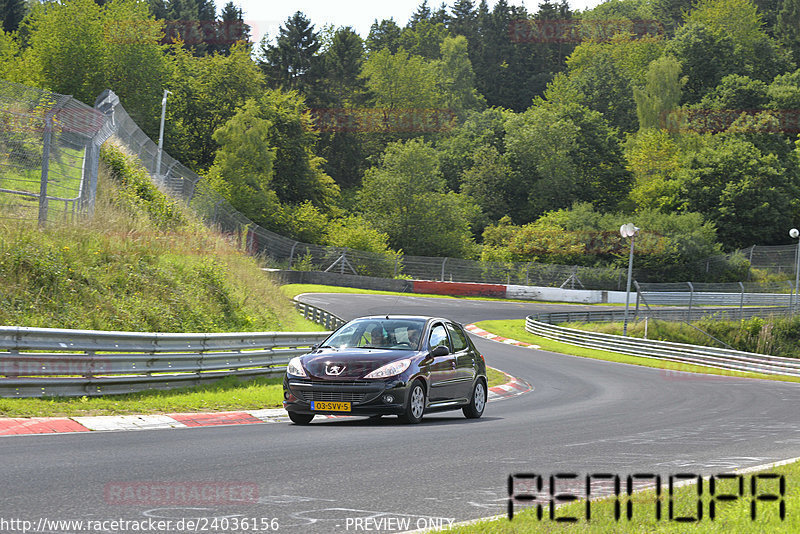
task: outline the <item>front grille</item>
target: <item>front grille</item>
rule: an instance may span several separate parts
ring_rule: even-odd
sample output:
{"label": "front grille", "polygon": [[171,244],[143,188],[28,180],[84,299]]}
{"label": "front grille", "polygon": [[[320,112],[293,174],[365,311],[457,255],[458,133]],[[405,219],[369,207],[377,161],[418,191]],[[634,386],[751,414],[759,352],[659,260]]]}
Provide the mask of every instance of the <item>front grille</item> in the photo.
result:
{"label": "front grille", "polygon": [[336,381],[321,381],[303,379],[299,380],[291,380],[289,384],[290,389],[298,399],[308,402],[315,401],[340,402],[349,402],[356,404],[370,402],[383,392],[383,384],[374,382]]}
{"label": "front grille", "polygon": [[341,402],[347,402],[358,403],[362,402],[366,396],[366,393],[339,391],[318,391],[298,390],[296,393],[299,398],[306,401],[318,401]]}

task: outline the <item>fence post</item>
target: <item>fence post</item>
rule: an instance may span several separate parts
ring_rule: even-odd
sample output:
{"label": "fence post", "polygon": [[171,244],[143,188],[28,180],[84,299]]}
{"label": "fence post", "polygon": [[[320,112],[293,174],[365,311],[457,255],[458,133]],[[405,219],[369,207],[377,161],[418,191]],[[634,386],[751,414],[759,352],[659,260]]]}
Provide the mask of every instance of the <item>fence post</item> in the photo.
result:
{"label": "fence post", "polygon": [[50,150],[52,131],[52,121],[53,117],[52,113],[47,115],[45,119],[43,143],[41,171],[41,177],[39,199],[38,223],[40,227],[45,226],[47,219],[48,206],[47,191],[49,164]]}
{"label": "fence post", "polygon": [[743,312],[744,292],[745,292],[743,283],[740,280],[739,284],[741,289],[740,308],[740,321],[743,320]]}
{"label": "fence post", "polygon": [[[90,142],[90,149],[85,156],[88,158],[89,170],[86,204],[87,214],[89,218],[93,217],[96,197],[99,166],[100,147],[113,133],[117,128],[114,118],[115,107],[119,104],[119,97],[112,91],[107,89],[100,94],[95,102],[94,108],[105,116],[105,122],[103,126],[94,136]],[[106,127],[110,122],[111,128]]]}
{"label": "fence post", "polygon": [[691,282],[687,282],[688,286],[689,284],[690,292],[689,300],[688,317],[687,322],[691,322],[692,307],[693,299],[693,294],[694,290],[693,285]]}
{"label": "fence post", "polygon": [[288,265],[288,269],[292,271],[292,265],[294,253],[296,247],[299,241],[295,241],[291,249],[290,254]]}
{"label": "fence post", "polygon": [[441,281],[444,282],[445,280],[445,266],[448,258],[446,256],[444,259],[443,257],[441,272]]}

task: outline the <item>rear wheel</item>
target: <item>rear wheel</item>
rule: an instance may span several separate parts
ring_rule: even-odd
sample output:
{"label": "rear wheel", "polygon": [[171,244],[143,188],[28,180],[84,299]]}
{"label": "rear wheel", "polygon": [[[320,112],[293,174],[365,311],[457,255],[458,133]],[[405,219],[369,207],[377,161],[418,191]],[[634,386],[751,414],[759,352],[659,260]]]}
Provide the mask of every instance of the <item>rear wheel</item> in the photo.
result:
{"label": "rear wheel", "polygon": [[466,417],[469,418],[480,418],[485,408],[486,400],[487,396],[486,391],[486,386],[482,379],[476,381],[474,386],[471,399],[469,404],[461,409]]}
{"label": "rear wheel", "polygon": [[296,424],[301,425],[306,425],[310,423],[314,417],[314,414],[303,414],[289,411],[288,414],[291,421]]}
{"label": "rear wheel", "polygon": [[423,385],[418,379],[412,385],[409,391],[405,412],[401,415],[399,417],[402,422],[410,424],[416,424],[421,422],[425,407],[425,393]]}

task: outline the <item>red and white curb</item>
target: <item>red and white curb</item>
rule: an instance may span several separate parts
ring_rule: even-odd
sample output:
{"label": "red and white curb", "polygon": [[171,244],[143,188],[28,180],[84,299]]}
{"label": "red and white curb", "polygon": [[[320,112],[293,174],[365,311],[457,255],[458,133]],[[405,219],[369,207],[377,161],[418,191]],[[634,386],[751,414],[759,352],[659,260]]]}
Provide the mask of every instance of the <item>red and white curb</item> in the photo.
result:
{"label": "red and white curb", "polygon": [[[142,430],[247,424],[284,423],[289,421],[287,413],[283,408],[240,411],[203,413],[176,413],[160,415],[81,416],[65,418],[53,417],[19,418],[0,418],[0,436],[31,434],[51,434],[62,433]],[[508,383],[490,388],[487,401],[495,401],[523,394],[534,389],[530,384],[503,373],[510,378]],[[317,415],[321,419],[339,419],[351,416]]]}
{"label": "red and white curb", "polygon": [[491,333],[482,329],[474,324],[469,324],[464,327],[469,332],[480,337],[494,341],[512,345],[536,349],[540,349],[540,346],[507,338],[497,335]]}

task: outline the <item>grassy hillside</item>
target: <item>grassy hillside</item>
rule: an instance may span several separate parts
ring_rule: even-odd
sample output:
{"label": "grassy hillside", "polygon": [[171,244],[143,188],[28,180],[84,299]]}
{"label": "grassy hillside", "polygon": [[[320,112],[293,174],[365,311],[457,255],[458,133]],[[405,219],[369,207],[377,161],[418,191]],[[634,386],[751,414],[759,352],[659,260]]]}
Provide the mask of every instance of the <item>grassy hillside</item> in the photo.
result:
{"label": "grassy hillside", "polygon": [[32,220],[30,224],[0,219],[0,324],[38,327],[167,332],[206,332],[291,330],[304,331],[322,329],[300,317],[288,300],[262,272],[254,259],[237,250],[234,239],[209,231],[180,204],[170,199],[152,185],[141,167],[119,150],[107,144],[102,153],[98,200],[94,218],[73,223],[52,223],[41,231]]}

